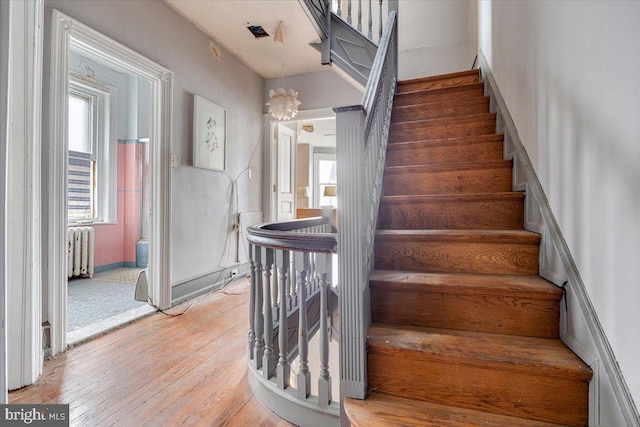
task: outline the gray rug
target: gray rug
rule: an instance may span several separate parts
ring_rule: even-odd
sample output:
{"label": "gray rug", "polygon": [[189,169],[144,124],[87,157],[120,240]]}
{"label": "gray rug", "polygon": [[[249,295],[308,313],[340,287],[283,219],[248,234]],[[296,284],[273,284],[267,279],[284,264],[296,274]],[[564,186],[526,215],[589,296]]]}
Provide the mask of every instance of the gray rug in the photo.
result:
{"label": "gray rug", "polygon": [[72,331],[130,310],[147,304],[134,300],[135,285],[87,279],[69,280],[68,290],[67,331]]}

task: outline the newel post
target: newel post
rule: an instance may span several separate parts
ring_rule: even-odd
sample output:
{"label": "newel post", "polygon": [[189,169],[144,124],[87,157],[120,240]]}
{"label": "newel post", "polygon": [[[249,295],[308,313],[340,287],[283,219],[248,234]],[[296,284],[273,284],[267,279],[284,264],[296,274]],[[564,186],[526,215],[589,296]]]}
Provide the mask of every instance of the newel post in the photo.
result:
{"label": "newel post", "polygon": [[365,251],[364,239],[366,211],[365,196],[363,191],[365,187],[365,112],[362,106],[335,108],[336,115],[337,161],[338,211],[338,228],[337,243],[340,259],[338,264],[340,293],[339,303],[340,317],[340,384],[341,398],[350,397],[364,399],[367,387],[366,348],[366,332],[369,322],[369,303]]}

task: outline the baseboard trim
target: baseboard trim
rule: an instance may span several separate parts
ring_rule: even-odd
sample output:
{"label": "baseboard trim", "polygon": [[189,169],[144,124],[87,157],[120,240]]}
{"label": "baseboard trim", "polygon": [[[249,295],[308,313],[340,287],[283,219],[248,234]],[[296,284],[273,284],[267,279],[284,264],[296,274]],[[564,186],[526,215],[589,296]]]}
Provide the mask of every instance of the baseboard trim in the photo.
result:
{"label": "baseboard trim", "polygon": [[237,269],[238,271],[236,278],[240,278],[249,274],[249,263],[242,263],[223,268],[192,278],[173,284],[171,290],[171,307],[193,298],[222,288],[232,281],[231,276],[232,271]]}
{"label": "baseboard trim", "polygon": [[[504,149],[505,157],[514,157],[513,188],[526,191],[525,206],[525,228],[542,234],[540,257],[540,275],[564,289],[565,295],[562,312],[561,327],[561,339],[593,369],[594,377],[590,386],[590,414],[589,425],[600,426],[600,388],[605,382],[601,376],[606,374],[627,425],[640,427],[640,415],[597,315],[575,263],[525,148],[518,134],[516,127],[483,52],[478,51],[478,64],[485,87],[485,95],[490,95],[490,109],[498,113],[497,132],[503,131],[505,135]],[[568,325],[580,320],[569,306],[573,301],[577,302],[598,354],[592,354],[580,340],[569,331]]]}

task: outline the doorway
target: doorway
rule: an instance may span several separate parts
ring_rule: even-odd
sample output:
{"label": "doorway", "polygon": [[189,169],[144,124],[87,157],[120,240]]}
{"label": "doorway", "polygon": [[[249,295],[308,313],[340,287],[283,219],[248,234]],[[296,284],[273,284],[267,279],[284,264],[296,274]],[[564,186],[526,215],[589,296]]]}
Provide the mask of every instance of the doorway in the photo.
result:
{"label": "doorway", "polygon": [[148,211],[142,206],[148,201],[149,127],[150,83],[142,78],[92,56],[86,50],[70,47],[69,59],[67,191],[66,199],[68,225],[67,344],[74,344],[153,311],[146,303],[135,299],[135,287],[139,274],[148,266]]}
{"label": "doorway", "polygon": [[[270,150],[267,160],[270,173],[269,186],[271,197],[265,199],[265,212],[271,212],[270,220],[278,222],[313,216],[319,216],[323,205],[337,206],[337,197],[323,194],[326,186],[336,187],[336,121],[332,110],[321,109],[302,111],[295,120],[280,122],[270,121]],[[293,206],[293,216],[290,207]]]}
{"label": "doorway", "polygon": [[[147,217],[148,245],[147,259],[148,295],[154,305],[164,309],[170,307],[169,258],[170,153],[172,73],[159,65],[72,18],[54,10],[52,17],[53,26],[50,94],[52,99],[49,186],[48,281],[50,335],[52,355],[63,351],[70,340],[67,334],[69,262],[68,258],[69,230],[86,225],[97,235],[117,236],[119,226],[123,242],[143,240],[142,222],[135,220]],[[72,102],[84,108],[86,115],[117,116],[117,122],[127,124],[122,130],[114,125],[115,121],[92,122],[84,132],[93,136],[95,141],[85,144],[86,152],[79,150],[84,165],[83,174],[90,178],[82,192],[93,196],[74,199],[71,192],[71,157],[68,152],[71,135],[69,126],[78,124],[78,115],[83,109],[73,110]],[[136,259],[131,257],[137,245],[115,246],[122,249],[105,250],[105,257],[101,258],[102,244],[96,235],[94,249],[94,269],[115,267],[136,264]],[[136,108],[121,110],[108,103],[114,98],[119,98],[126,105],[136,104]],[[147,208],[143,208],[142,187],[138,184],[146,178],[148,186]],[[129,221],[125,220],[126,193],[129,200],[131,209]],[[128,255],[109,258],[113,253],[127,250]],[[138,105],[147,103],[147,113],[140,113]],[[124,184],[133,186],[139,194],[129,188]],[[119,86],[127,87],[127,91],[118,90]],[[115,77],[127,83],[118,84]],[[100,146],[100,138],[108,140]]]}

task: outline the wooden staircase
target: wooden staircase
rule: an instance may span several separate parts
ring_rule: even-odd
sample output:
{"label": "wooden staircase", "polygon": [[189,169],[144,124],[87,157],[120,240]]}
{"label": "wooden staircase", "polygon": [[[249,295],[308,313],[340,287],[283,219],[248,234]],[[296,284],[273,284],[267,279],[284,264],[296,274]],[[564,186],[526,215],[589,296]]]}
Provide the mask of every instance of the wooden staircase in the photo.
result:
{"label": "wooden staircase", "polygon": [[512,163],[502,159],[502,135],[495,134],[495,114],[490,113],[477,70],[398,83],[394,105],[375,245],[375,270],[370,277],[372,324],[368,332],[368,395],[365,400],[345,399],[345,409],[352,426],[546,426],[553,425],[584,426],[588,424],[588,385],[593,372],[559,340],[559,304],[563,291],[538,276],[539,235],[523,230],[523,193],[512,192]]}

